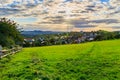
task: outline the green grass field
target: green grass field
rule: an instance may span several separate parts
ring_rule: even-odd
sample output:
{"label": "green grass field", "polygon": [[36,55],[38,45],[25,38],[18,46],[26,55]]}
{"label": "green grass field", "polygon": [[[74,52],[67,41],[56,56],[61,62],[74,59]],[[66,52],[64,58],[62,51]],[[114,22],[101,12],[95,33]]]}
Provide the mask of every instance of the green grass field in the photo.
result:
{"label": "green grass field", "polygon": [[41,47],[25,48],[20,52],[16,54],[9,56],[0,60],[0,80],[120,80],[120,40],[111,40],[107,41],[94,42],[79,44],[65,45],[55,46]]}

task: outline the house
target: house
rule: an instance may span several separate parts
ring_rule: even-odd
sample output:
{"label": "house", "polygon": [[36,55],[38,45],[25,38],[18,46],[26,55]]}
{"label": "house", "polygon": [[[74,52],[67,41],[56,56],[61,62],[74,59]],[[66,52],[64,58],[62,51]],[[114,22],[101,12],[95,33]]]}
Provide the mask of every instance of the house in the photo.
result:
{"label": "house", "polygon": [[30,44],[34,44],[32,43],[36,40],[32,38],[25,38],[23,44],[27,43],[26,42]]}

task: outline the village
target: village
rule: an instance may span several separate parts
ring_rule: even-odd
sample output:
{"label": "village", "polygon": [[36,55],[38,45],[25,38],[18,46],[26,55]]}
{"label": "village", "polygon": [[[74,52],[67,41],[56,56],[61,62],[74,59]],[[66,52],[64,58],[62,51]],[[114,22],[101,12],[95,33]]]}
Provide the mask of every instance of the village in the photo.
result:
{"label": "village", "polygon": [[76,32],[67,32],[63,33],[49,34],[37,35],[33,37],[28,37],[24,38],[23,45],[23,47],[36,46],[46,46],[55,45],[70,44],[78,44],[86,42],[96,41],[107,40],[111,39],[120,38],[120,33],[119,31],[111,32],[100,30],[99,31],[83,32],[84,31]]}

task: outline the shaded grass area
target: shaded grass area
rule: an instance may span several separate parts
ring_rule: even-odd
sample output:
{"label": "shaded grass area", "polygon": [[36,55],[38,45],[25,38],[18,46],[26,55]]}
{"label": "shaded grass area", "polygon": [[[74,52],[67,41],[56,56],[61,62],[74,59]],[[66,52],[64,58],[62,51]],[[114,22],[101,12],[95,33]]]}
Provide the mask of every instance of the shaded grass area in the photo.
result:
{"label": "shaded grass area", "polygon": [[28,48],[24,48],[23,51],[18,53],[14,55],[8,56],[7,57],[0,60],[0,79],[3,80],[119,80],[120,78],[120,40],[112,40],[108,41],[94,42],[81,44],[65,45],[58,46],[40,47]]}

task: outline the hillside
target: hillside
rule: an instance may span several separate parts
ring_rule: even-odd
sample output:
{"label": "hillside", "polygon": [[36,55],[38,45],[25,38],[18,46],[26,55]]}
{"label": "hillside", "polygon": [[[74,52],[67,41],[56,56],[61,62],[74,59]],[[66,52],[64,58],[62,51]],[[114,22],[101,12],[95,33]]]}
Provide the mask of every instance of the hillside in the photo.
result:
{"label": "hillside", "polygon": [[79,44],[65,45],[57,46],[39,47],[29,48],[25,48],[20,52],[14,55],[9,56],[0,60],[0,79],[3,80],[119,80],[120,78],[120,40],[111,40],[107,41],[94,42]]}
{"label": "hillside", "polygon": [[56,34],[61,33],[63,32],[59,32],[49,31],[43,31],[36,30],[32,31],[23,31],[20,33],[24,36],[29,36],[27,37],[33,36],[45,34]]}

